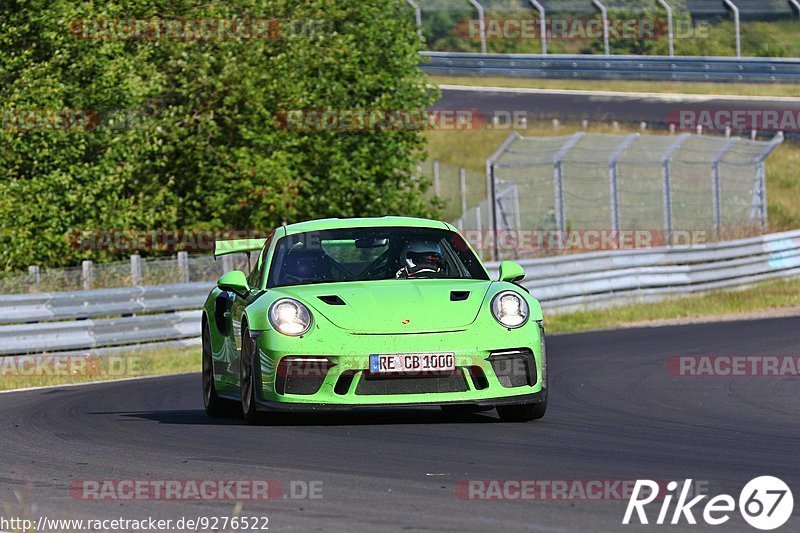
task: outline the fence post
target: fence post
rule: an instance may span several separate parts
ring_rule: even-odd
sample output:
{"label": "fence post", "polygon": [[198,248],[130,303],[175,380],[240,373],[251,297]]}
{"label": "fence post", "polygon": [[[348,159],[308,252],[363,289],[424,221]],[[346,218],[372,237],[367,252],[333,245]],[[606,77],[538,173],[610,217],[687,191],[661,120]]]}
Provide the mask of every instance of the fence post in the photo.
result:
{"label": "fence post", "polygon": [[[754,205],[751,211],[751,220],[758,216],[760,220],[761,227],[766,228],[768,224],[766,180],[766,175],[765,160],[785,139],[783,131],[778,133],[759,154],[756,160],[757,165],[756,182],[754,187],[753,200]],[[757,201],[761,205],[755,205]]]}
{"label": "fence post", "polygon": [[717,237],[720,235],[722,222],[721,205],[721,188],[719,167],[722,160],[725,156],[740,140],[740,138],[729,138],[724,145],[715,156],[712,162],[712,173],[711,177],[712,181],[713,223]]}
{"label": "fence post", "polygon": [[460,184],[461,208],[461,219],[465,216],[467,209],[467,201],[466,178],[466,169],[461,167],[459,172]]}
{"label": "fence post", "polygon": [[630,146],[633,142],[641,134],[636,133],[627,135],[624,139],[617,147],[611,155],[609,159],[609,178],[611,225],[612,231],[616,232],[620,230],[619,213],[618,167],[618,160]]}
{"label": "fence post", "polygon": [[547,31],[547,27],[546,12],[543,6],[536,0],[529,0],[533,7],[538,10],[540,21],[541,45],[541,52],[544,56],[548,54]]}
{"label": "fence post", "polygon": [[133,286],[139,286],[142,282],[142,273],[141,256],[138,254],[134,254],[130,256],[130,262],[131,284]]}
{"label": "fence post", "polygon": [[422,29],[421,10],[418,4],[413,0],[406,0],[407,3],[414,9],[415,13],[415,19],[417,27],[418,34],[421,38],[423,36]]}
{"label": "fence post", "polygon": [[222,256],[222,258],[223,274],[229,272],[233,270],[233,259],[232,255],[228,254]]}
{"label": "fence post", "polygon": [[37,265],[29,265],[28,268],[28,273],[31,280],[32,288],[38,291],[40,287],[41,278],[40,273],[40,267]]}
{"label": "fence post", "polygon": [[798,12],[798,16],[800,17],[800,0],[789,0],[790,2],[793,6]]}
{"label": "fence post", "polygon": [[179,251],[177,254],[177,260],[178,264],[179,276],[181,283],[189,283],[189,269],[188,252],[184,251]]}
{"label": "fence post", "polygon": [[599,9],[601,13],[603,26],[604,44],[605,55],[607,56],[610,55],[609,32],[608,15],[606,6],[599,0],[592,0],[593,4]]}
{"label": "fence post", "polygon": [[485,22],[484,9],[482,5],[476,0],[468,0],[470,4],[474,6],[477,9],[479,18],[480,37],[481,47],[481,53],[485,54],[487,53],[486,38],[486,27]]}
{"label": "fence post", "polygon": [[673,16],[673,12],[671,6],[664,0],[657,0],[660,5],[665,9],[667,13],[668,27],[669,53],[670,57],[674,57],[674,35]]}
{"label": "fence post", "polygon": [[496,160],[516,141],[523,138],[518,132],[512,131],[497,150],[486,160],[487,199],[488,209],[489,209],[488,216],[490,230],[493,231],[494,243],[492,259],[497,259],[499,255],[499,249],[497,241],[497,237],[496,194],[495,165]]}
{"label": "fence post", "polygon": [[741,58],[741,34],[740,13],[739,9],[732,0],[723,0],[727,6],[731,9],[734,15],[736,44],[736,50],[737,58]]}
{"label": "fence post", "polygon": [[82,284],[83,290],[88,290],[92,289],[93,281],[93,262],[90,260],[84,260],[82,263]]}
{"label": "fence post", "polygon": [[571,136],[568,140],[553,157],[554,167],[555,212],[555,218],[557,228],[561,233],[562,238],[566,230],[566,220],[564,203],[563,182],[563,170],[562,161],[573,147],[585,136],[585,132],[578,132]]}
{"label": "fence post", "polygon": [[436,197],[440,197],[440,165],[438,160],[433,160],[433,172],[434,190],[434,194]]}
{"label": "fence post", "polygon": [[676,141],[671,144],[662,156],[663,199],[664,219],[664,228],[666,244],[671,245],[673,238],[672,204],[671,175],[671,164],[672,158],[677,151],[686,140],[692,136],[689,134],[685,133],[680,135]]}

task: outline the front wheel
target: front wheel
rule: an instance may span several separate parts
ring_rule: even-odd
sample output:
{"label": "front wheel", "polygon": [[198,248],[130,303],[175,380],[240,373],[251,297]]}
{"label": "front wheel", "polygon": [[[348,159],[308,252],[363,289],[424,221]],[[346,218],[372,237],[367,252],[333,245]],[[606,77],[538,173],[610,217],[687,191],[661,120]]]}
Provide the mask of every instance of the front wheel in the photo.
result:
{"label": "front wheel", "polygon": [[547,406],[547,400],[541,402],[518,405],[498,406],[497,411],[501,420],[505,422],[523,422],[541,419],[545,414]]}
{"label": "front wheel", "polygon": [[246,422],[250,424],[255,424],[257,417],[257,403],[255,382],[256,374],[254,371],[255,351],[255,340],[250,337],[249,328],[244,328],[242,335],[242,343],[240,367],[240,391],[242,415]]}

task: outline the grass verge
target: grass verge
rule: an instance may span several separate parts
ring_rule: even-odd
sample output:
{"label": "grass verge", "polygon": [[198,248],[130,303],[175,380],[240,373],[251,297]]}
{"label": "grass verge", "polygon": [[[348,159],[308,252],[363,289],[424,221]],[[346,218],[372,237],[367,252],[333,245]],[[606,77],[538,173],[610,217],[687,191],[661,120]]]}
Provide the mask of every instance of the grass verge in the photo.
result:
{"label": "grass verge", "polygon": [[581,90],[650,93],[748,96],[777,97],[800,97],[800,90],[796,84],[766,84],[682,82],[603,80],[595,80],[588,82],[584,80],[558,79],[528,79],[497,77],[469,77],[429,76],[430,82],[434,84],[521,88],[528,88],[558,90]]}
{"label": "grass verge", "polygon": [[8,390],[24,388],[106,381],[133,377],[152,376],[199,371],[201,367],[201,351],[199,346],[178,348],[157,348],[137,350],[110,355],[89,355],[63,356],[45,355],[23,356],[8,356],[0,358],[0,390]]}
{"label": "grass verge", "polygon": [[631,305],[602,310],[577,312],[560,315],[545,316],[548,333],[570,333],[590,330],[616,328],[634,325],[646,325],[663,321],[677,321],[718,317],[722,319],[743,318],[781,309],[800,307],[800,279],[790,279],[763,282],[741,290],[721,290],[690,297],[670,299],[655,303]]}

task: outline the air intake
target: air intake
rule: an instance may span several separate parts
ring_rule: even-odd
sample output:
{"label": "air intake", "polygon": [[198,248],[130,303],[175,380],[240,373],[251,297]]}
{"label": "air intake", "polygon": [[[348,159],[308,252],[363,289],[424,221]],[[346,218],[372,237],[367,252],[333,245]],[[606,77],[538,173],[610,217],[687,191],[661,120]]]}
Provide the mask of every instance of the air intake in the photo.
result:
{"label": "air intake", "polygon": [[347,305],[338,295],[326,295],[324,296],[318,296],[318,299],[329,305]]}

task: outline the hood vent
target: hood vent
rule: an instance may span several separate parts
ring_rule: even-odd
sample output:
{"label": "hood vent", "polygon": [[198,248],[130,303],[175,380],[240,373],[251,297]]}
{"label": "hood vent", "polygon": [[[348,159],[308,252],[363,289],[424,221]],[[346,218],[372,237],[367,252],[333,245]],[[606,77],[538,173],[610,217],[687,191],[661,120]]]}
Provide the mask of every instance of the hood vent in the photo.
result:
{"label": "hood vent", "polygon": [[318,296],[318,299],[329,305],[347,305],[338,295],[326,295],[324,296]]}
{"label": "hood vent", "polygon": [[470,291],[451,291],[450,296],[450,301],[463,301],[467,300],[470,294]]}

